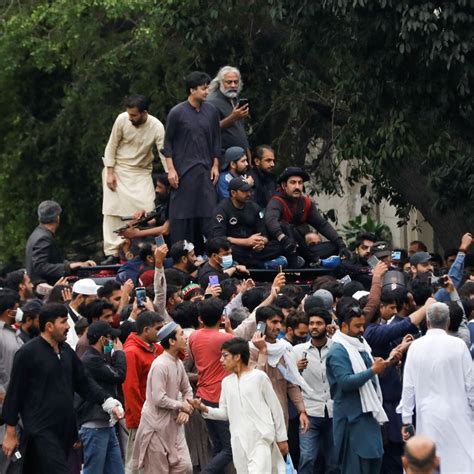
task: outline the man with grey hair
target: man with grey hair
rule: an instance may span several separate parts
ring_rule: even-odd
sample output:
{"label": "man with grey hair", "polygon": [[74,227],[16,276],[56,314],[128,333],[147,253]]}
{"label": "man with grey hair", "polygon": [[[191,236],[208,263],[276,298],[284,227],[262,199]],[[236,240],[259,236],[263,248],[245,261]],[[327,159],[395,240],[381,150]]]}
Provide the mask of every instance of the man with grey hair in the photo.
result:
{"label": "man with grey hair", "polygon": [[69,262],[63,259],[59,249],[55,240],[55,236],[60,224],[60,216],[62,212],[61,206],[56,202],[51,200],[47,200],[40,203],[37,211],[39,224],[28,239],[26,246],[26,262],[27,272],[32,282],[36,284],[43,282],[54,285],[59,278],[69,274],[72,270],[82,266],[95,266],[95,262],[91,260],[83,262]]}
{"label": "man with grey hair", "polygon": [[449,325],[449,307],[443,303],[436,303],[427,308],[427,320],[428,330],[425,336],[413,342],[409,350],[405,365],[402,396],[397,412],[401,414],[403,423],[402,432],[403,440],[407,441],[414,432],[412,416],[416,405],[416,428],[418,434],[427,436],[434,441],[439,452],[441,472],[454,473],[474,473],[474,453],[471,442],[474,438],[474,428],[471,420],[474,419],[474,387],[472,362],[468,348],[461,339],[448,335],[446,331]]}
{"label": "man with grey hair", "polygon": [[429,438],[425,436],[415,436],[408,440],[405,446],[405,452],[402,458],[403,466],[406,474],[430,474],[435,472],[435,470],[439,465],[439,459],[436,455],[436,447],[433,441]]}
{"label": "man with grey hair", "polygon": [[243,148],[246,152],[249,161],[250,157],[249,145],[244,126],[244,120],[249,116],[249,110],[248,101],[239,97],[243,85],[240,72],[237,68],[230,66],[224,66],[218,72],[216,76],[210,84],[207,102],[212,104],[218,111],[219,115],[222,139],[222,149],[225,150],[231,147],[237,146]]}

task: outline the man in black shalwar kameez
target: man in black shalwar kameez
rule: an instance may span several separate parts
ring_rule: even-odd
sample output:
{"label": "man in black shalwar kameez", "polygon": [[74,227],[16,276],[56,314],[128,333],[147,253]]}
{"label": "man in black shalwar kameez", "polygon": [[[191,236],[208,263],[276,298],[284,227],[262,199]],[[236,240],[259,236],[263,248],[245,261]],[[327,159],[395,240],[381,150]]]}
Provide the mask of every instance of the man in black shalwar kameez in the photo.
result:
{"label": "man in black shalwar kameez", "polygon": [[208,94],[209,75],[201,72],[191,72],[186,79],[186,88],[188,92],[188,99],[172,108],[168,115],[163,150],[168,169],[168,177],[171,187],[169,210],[171,231],[170,229],[171,244],[181,240],[186,240],[194,243],[198,254],[203,252],[203,236],[210,237],[212,214],[217,203],[215,186],[219,176],[219,159],[221,151],[221,136],[218,113],[215,107],[205,101]]}
{"label": "man in black shalwar kameez", "polygon": [[123,411],[119,402],[111,398],[89,375],[74,351],[65,341],[69,326],[67,322],[67,309],[61,304],[54,303],[44,305],[39,315],[41,335],[21,347],[15,355],[10,381],[3,406],[2,418],[7,426],[3,446],[4,453],[9,457],[19,445],[15,430],[20,416],[23,426],[22,448],[24,459],[24,474],[69,474],[67,455],[77,438],[77,430],[73,403],[75,391],[86,399],[102,405],[103,409],[116,418],[120,418]]}

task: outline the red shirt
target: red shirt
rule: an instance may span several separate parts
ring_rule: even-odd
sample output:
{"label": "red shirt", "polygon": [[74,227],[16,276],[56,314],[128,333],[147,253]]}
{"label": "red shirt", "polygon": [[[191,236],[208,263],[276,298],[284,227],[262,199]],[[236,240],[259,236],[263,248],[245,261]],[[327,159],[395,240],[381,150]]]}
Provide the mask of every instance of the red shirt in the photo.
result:
{"label": "red shirt", "polygon": [[221,347],[224,342],[235,337],[230,334],[220,332],[214,329],[204,328],[192,333],[189,339],[189,348],[198,371],[198,385],[197,396],[211,402],[218,403],[221,392],[221,383],[224,378],[231,374],[223,368],[220,362],[221,354]]}
{"label": "red shirt", "polygon": [[132,332],[128,337],[124,345],[124,350],[127,363],[127,372],[125,381],[122,386],[125,399],[125,418],[127,429],[137,429],[140,422],[141,412],[146,396],[146,387],[148,374],[152,363],[156,357],[163,352],[162,346],[157,344],[149,345],[140,339],[136,333]]}

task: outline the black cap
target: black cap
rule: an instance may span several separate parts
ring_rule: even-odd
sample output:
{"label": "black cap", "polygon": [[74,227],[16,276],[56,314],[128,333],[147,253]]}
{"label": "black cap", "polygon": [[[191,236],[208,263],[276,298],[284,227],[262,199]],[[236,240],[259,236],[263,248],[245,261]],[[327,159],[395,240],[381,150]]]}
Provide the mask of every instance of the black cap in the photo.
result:
{"label": "black cap", "polygon": [[417,252],[410,257],[410,264],[414,266],[421,263],[425,263],[429,262],[432,258],[429,252]]}
{"label": "black cap", "polygon": [[236,177],[231,180],[228,185],[228,190],[230,191],[232,190],[249,191],[253,188],[252,187],[243,177]]}
{"label": "black cap", "polygon": [[282,182],[286,182],[290,177],[295,176],[302,177],[303,181],[307,181],[309,180],[309,176],[307,172],[301,168],[299,167],[287,167],[282,173],[277,180],[280,185]]}
{"label": "black cap", "polygon": [[386,257],[387,256],[391,256],[392,251],[391,247],[389,243],[385,241],[379,241],[374,243],[371,249],[370,253],[378,258]]}
{"label": "black cap", "polygon": [[43,305],[42,301],[38,299],[31,299],[26,302],[20,309],[24,312],[22,313],[35,314],[39,314],[40,311]]}
{"label": "black cap", "polygon": [[88,339],[97,341],[100,337],[105,336],[110,336],[113,338],[120,337],[121,331],[117,329],[112,328],[106,321],[99,320],[99,321],[94,322],[89,326],[87,334]]}

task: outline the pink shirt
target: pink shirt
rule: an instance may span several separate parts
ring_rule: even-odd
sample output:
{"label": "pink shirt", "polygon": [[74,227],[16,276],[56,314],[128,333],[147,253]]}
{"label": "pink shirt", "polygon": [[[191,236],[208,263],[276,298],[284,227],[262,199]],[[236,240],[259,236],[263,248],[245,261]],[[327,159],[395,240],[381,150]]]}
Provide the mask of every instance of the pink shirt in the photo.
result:
{"label": "pink shirt", "polygon": [[224,342],[235,337],[230,334],[220,332],[214,329],[203,328],[192,333],[189,339],[189,347],[196,367],[198,371],[198,385],[197,396],[211,402],[218,403],[221,392],[221,381],[231,373],[225,371],[220,362],[221,352],[221,347]]}

